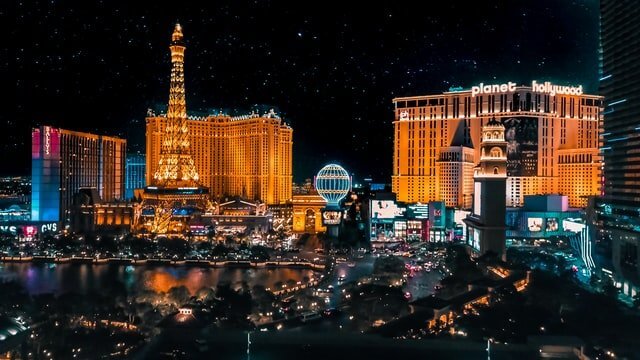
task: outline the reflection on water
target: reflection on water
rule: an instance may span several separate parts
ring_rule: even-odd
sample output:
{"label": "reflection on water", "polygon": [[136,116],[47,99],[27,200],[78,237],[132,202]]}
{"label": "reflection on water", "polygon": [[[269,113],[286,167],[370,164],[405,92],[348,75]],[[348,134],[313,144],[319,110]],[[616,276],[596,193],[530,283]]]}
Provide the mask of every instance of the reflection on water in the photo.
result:
{"label": "reflection on water", "polygon": [[249,286],[262,285],[268,288],[279,282],[285,283],[290,280],[301,281],[305,277],[313,278],[314,271],[301,269],[286,269],[220,268],[123,266],[113,264],[97,265],[75,264],[61,264],[54,266],[50,264],[9,263],[0,265],[0,281],[5,281],[13,279],[22,283],[30,294],[75,292],[86,293],[91,291],[106,292],[116,287],[124,286],[130,293],[145,290],[151,290],[157,292],[167,292],[170,288],[178,286],[185,286],[191,294],[204,287],[214,287],[221,283],[228,283],[234,286],[239,286],[244,280]]}

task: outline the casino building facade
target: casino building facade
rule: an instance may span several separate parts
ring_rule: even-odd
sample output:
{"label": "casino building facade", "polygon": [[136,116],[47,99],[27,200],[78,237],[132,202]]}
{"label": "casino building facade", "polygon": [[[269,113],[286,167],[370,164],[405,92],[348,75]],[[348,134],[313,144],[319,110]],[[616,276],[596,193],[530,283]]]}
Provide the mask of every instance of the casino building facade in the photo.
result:
{"label": "casino building facade", "polygon": [[[247,199],[264,201],[267,205],[284,204],[292,198],[292,143],[293,129],[283,122],[281,118],[272,111],[262,115],[254,114],[234,117],[220,114],[203,117],[188,117],[187,122],[191,147],[191,153],[195,166],[199,170],[200,182],[209,189],[211,195],[214,199],[226,196],[239,196]],[[157,167],[167,118],[163,116],[151,116],[146,119],[146,181],[148,185]]]}
{"label": "casino building facade", "polygon": [[392,191],[396,193],[399,201],[409,203],[443,201],[449,206],[469,209],[472,204],[473,166],[481,161],[481,128],[494,118],[505,126],[505,139],[507,143],[507,169],[506,206],[523,206],[524,195],[547,194],[562,194],[568,196],[570,207],[585,207],[588,196],[600,194],[600,161],[598,150],[598,129],[602,114],[603,99],[599,96],[583,94],[582,86],[561,86],[533,81],[529,86],[521,86],[511,82],[504,84],[480,84],[467,90],[453,89],[443,94],[394,98],[393,102],[395,110]]}

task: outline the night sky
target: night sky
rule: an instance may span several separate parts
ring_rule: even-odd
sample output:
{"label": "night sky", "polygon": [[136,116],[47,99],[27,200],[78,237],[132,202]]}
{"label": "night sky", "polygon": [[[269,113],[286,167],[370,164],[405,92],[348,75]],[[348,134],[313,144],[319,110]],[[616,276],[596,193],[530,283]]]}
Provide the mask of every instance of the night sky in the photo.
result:
{"label": "night sky", "polygon": [[41,124],[127,137],[130,149],[144,149],[144,118],[148,108],[166,109],[170,68],[168,44],[175,21],[181,22],[187,44],[185,64],[188,112],[208,112],[212,109],[251,110],[256,103],[276,108],[294,130],[294,180],[310,177],[325,163],[337,160],[358,178],[371,176],[378,182],[390,182],[392,159],[392,97],[436,93],[454,86],[469,87],[477,82],[511,81],[527,85],[532,79],[553,81],[562,84],[584,84],[586,92],[597,92],[598,1],[594,0],[476,1],[473,10],[463,1],[446,1],[434,8],[427,0],[413,5],[399,0],[385,6],[374,6],[372,2],[298,1],[294,2],[218,0],[195,5],[181,0],[172,8],[159,1],[133,5],[117,1],[6,1],[0,4],[1,17],[10,21],[1,51],[3,84],[10,89],[2,104],[0,142],[3,158],[0,168],[2,174],[30,174],[30,127]]}

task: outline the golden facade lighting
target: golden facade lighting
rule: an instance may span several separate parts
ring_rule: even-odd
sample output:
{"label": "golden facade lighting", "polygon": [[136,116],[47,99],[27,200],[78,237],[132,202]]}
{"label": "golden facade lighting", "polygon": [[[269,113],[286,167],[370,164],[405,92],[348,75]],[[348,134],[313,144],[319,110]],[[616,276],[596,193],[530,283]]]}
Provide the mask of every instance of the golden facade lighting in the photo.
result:
{"label": "golden facade lighting", "polygon": [[[443,200],[448,206],[469,208],[471,196],[468,185],[474,181],[466,163],[470,155],[474,164],[480,163],[481,130],[493,116],[506,125],[505,136],[507,143],[507,206],[523,206],[524,195],[561,193],[568,196],[570,207],[585,207],[587,196],[599,194],[598,126],[602,115],[602,97],[584,94],[581,87],[557,86],[547,82],[540,83],[533,81],[530,86],[518,86],[513,83],[497,84],[480,84],[468,90],[452,90],[439,95],[405,97],[393,99],[395,110],[392,191],[396,193],[399,201],[411,203]],[[582,174],[577,184],[569,182],[576,179],[576,174]]]}

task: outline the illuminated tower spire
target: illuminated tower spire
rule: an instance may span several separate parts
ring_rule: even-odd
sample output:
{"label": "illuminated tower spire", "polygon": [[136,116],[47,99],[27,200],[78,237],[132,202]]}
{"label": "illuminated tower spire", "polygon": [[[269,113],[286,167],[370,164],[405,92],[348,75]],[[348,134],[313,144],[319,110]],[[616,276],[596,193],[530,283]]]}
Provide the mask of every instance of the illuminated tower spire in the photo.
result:
{"label": "illuminated tower spire", "polygon": [[154,185],[169,186],[196,186],[199,178],[190,151],[190,146],[187,120],[184,78],[184,53],[186,48],[184,44],[181,25],[177,23],[173,32],[170,45],[172,67],[171,71],[169,103],[166,118],[165,134],[162,141],[159,165],[153,179]]}

